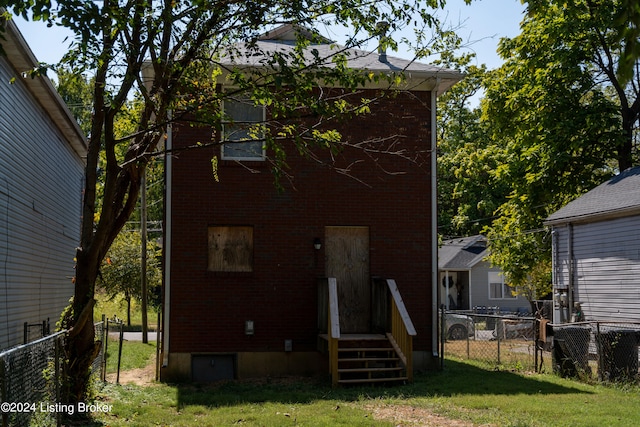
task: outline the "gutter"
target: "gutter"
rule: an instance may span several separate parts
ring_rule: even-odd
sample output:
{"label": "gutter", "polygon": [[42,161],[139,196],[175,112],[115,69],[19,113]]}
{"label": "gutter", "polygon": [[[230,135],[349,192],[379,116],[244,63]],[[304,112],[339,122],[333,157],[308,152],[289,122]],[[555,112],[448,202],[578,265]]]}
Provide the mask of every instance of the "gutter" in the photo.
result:
{"label": "gutter", "polygon": [[172,147],[172,126],[170,122],[167,131],[165,162],[165,219],[164,242],[163,246],[164,252],[163,256],[164,262],[164,294],[163,309],[162,348],[163,358],[162,367],[167,367],[169,362],[170,325],[171,269],[171,258],[172,244],[171,240],[172,232],[172,159],[171,151]]}
{"label": "gutter", "polygon": [[438,357],[438,335],[439,330],[438,325],[438,248],[437,221],[437,132],[436,119],[437,121],[436,108],[437,92],[440,82],[440,77],[437,76],[435,85],[431,92],[431,184],[431,229],[432,251],[431,261],[432,275],[432,287],[431,291],[432,309],[432,348],[434,357]]}
{"label": "gutter", "polygon": [[580,215],[567,216],[560,218],[556,218],[548,219],[543,222],[543,225],[548,226],[554,226],[572,223],[585,223],[601,221],[612,219],[639,214],[640,214],[640,206],[632,206],[624,207],[598,212],[593,212]]}

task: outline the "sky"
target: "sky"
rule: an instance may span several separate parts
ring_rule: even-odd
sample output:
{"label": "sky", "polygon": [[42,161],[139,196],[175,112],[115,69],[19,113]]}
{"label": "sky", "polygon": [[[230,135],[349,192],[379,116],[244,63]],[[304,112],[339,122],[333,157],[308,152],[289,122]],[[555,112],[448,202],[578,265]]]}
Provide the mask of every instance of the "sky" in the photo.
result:
{"label": "sky", "polygon": [[[476,53],[478,65],[484,63],[489,69],[501,66],[502,61],[495,51],[500,37],[513,37],[519,34],[519,24],[523,17],[524,7],[519,0],[474,0],[471,5],[465,5],[464,0],[447,0],[447,5],[444,11],[439,12],[441,18],[446,17],[448,22],[455,27],[459,27],[457,34],[470,44],[469,49]],[[35,23],[27,22],[16,16],[15,22],[34,53],[38,61],[52,64],[58,62],[68,47],[69,41],[64,39],[70,34],[58,27],[49,28],[41,22]],[[389,55],[398,56],[408,59],[412,59],[408,52],[388,52]]]}

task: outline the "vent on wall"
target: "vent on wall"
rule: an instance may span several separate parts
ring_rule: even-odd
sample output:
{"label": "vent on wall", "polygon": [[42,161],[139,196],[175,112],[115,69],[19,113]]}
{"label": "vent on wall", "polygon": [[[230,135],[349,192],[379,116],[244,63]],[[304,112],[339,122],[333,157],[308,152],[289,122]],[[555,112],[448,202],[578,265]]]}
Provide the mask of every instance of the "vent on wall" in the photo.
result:
{"label": "vent on wall", "polygon": [[192,370],[192,381],[199,383],[209,383],[221,380],[235,379],[236,356],[233,354],[210,354],[208,355],[193,355],[191,364]]}

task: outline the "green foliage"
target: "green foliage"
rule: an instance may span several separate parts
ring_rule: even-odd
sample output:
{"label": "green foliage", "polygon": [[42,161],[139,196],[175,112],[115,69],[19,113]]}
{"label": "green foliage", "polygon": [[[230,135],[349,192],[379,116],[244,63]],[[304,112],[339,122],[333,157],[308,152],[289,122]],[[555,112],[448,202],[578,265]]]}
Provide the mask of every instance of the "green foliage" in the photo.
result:
{"label": "green foliage", "polygon": [[[547,282],[536,279],[542,266],[550,266],[550,238],[541,227],[544,219],[569,201],[599,184],[614,172],[611,161],[617,161],[619,170],[630,166],[633,162],[629,129],[625,128],[624,109],[639,94],[631,87],[620,92],[610,90],[621,85],[611,68],[623,47],[618,41],[616,33],[609,28],[620,2],[576,2],[569,5],[552,1],[530,1],[527,15],[521,24],[521,34],[513,39],[502,39],[499,50],[506,63],[494,72],[487,85],[482,120],[491,123],[491,138],[502,153],[503,161],[494,169],[493,176],[496,181],[508,186],[507,199],[496,212],[499,217],[486,230],[491,243],[491,260],[505,271],[509,281],[529,295],[540,297],[549,287]],[[532,283],[547,283],[536,291]]]}
{"label": "green foliage", "polygon": [[493,220],[495,212],[505,200],[509,187],[495,179],[493,172],[505,161],[502,150],[491,141],[488,123],[481,121],[481,108],[470,108],[467,101],[480,90],[488,72],[484,66],[478,67],[469,64],[470,58],[462,58],[462,66],[468,77],[440,97],[438,107],[439,139],[438,153],[439,157],[438,178],[439,234],[446,236],[462,236],[478,234]]}
{"label": "green foliage", "polygon": [[[100,285],[106,292],[107,298],[112,299],[121,295],[129,306],[132,299],[142,300],[141,289],[141,234],[136,231],[123,231],[115,240],[101,266]],[[159,261],[160,251],[158,245],[153,240],[147,242],[147,264],[146,277],[149,291],[153,295],[154,289],[161,288],[161,269]],[[127,324],[131,325],[130,310],[127,310]],[[159,301],[151,299],[152,303],[158,304]]]}
{"label": "green foliage", "polygon": [[93,85],[92,79],[88,79],[83,75],[63,66],[59,66],[56,70],[57,76],[57,80],[56,89],[71,112],[85,135],[89,134],[91,130],[92,85]]}
{"label": "green foliage", "polygon": [[[449,58],[467,71],[469,77],[452,89],[440,99],[439,193],[439,233],[450,236],[485,233],[489,238],[492,263],[502,268],[509,283],[529,299],[542,297],[551,290],[551,238],[542,223],[545,218],[570,201],[604,181],[614,173],[637,163],[636,133],[640,108],[637,68],[639,55],[627,55],[637,49],[637,38],[629,37],[637,30],[638,3],[628,1],[582,0],[570,3],[552,0],[530,0],[517,38],[500,40],[499,52],[506,62],[499,69],[490,71],[469,66],[469,58]],[[478,108],[470,108],[467,100],[482,88],[486,95]],[[627,59],[635,66],[628,68]]]}

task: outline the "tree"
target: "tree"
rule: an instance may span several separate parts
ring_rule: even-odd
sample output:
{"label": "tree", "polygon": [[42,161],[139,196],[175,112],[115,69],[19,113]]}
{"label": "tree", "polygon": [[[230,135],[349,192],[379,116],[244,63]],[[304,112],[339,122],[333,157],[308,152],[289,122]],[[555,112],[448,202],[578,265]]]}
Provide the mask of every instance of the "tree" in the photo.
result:
{"label": "tree", "polygon": [[469,106],[469,99],[478,94],[489,74],[484,65],[480,66],[469,65],[470,58],[461,58],[466,78],[439,97],[438,110],[438,154],[439,158],[438,173],[438,181],[439,233],[445,236],[464,236],[478,234],[493,221],[495,212],[506,199],[509,187],[494,179],[492,172],[503,160],[500,151],[489,136],[488,122],[481,121],[481,108]]}
{"label": "tree", "polygon": [[[302,121],[278,127],[278,119],[303,115],[316,117],[319,124],[324,122],[323,118],[367,113],[366,103],[349,105],[344,99],[322,97],[314,90],[319,80],[353,90],[371,80],[380,81],[385,76],[365,75],[347,69],[345,50],[337,49],[325,59],[312,50],[305,56],[309,40],[300,36],[291,52],[264,54],[255,41],[264,30],[284,22],[306,27],[335,26],[355,29],[345,44],[349,48],[383,35],[379,22],[387,22],[386,30],[392,32],[408,25],[436,26],[431,10],[444,4],[444,0],[384,0],[373,2],[359,0],[242,2],[215,0],[188,1],[108,0],[101,2],[74,0],[53,4],[48,0],[0,0],[0,6],[25,17],[67,27],[75,33],[75,45],[63,60],[78,72],[89,72],[93,80],[93,113],[89,132],[81,241],[78,247],[74,297],[68,319],[69,334],[67,347],[66,398],[71,402],[84,401],[87,391],[89,366],[100,348],[95,341],[92,320],[95,285],[101,263],[111,245],[134,211],[138,199],[141,176],[163,140],[167,126],[173,120],[204,122],[219,129],[223,112],[217,106],[226,97],[245,92],[254,103],[268,106],[276,122],[259,125],[277,177],[287,165],[281,143],[291,141],[302,155],[313,156],[312,147],[322,147],[337,151],[342,143],[337,131],[303,128]],[[139,92],[141,107],[134,133],[125,137],[117,137],[115,126],[134,90]],[[246,69],[222,69],[217,60],[221,55],[264,58],[262,73],[247,74]],[[224,72],[239,92],[216,92],[214,79]],[[102,202],[98,200],[99,171],[104,174]],[[391,37],[384,37],[381,44],[393,48],[396,44]],[[99,168],[102,154],[106,162],[103,170]],[[119,156],[118,146],[126,147]],[[143,76],[145,67],[152,72]],[[237,42],[246,42],[241,50]]]}
{"label": "tree", "polygon": [[91,122],[92,89],[93,83],[82,74],[75,73],[70,69],[63,66],[59,66],[55,69],[57,76],[57,81],[56,88],[58,92],[76,120],[85,135],[90,132]]}
{"label": "tree", "polygon": [[[117,296],[122,295],[127,304],[127,325],[131,326],[131,299],[141,300],[141,267],[140,263],[141,257],[141,235],[140,231],[122,231],[114,241],[102,263],[98,282],[104,289],[111,300]],[[161,275],[158,261],[159,247],[151,241],[147,244],[147,282],[150,289],[161,286]]]}
{"label": "tree", "polygon": [[[490,240],[491,260],[504,270],[510,283],[531,296],[549,290],[549,275],[540,273],[541,269],[550,267],[550,238],[541,223],[547,216],[571,200],[602,182],[616,171],[624,170],[639,161],[634,137],[640,112],[638,54],[634,54],[630,77],[623,81],[618,76],[629,72],[621,58],[628,54],[630,41],[625,30],[636,28],[630,20],[620,25],[619,18],[632,3],[627,1],[583,0],[572,2],[548,0],[531,0],[518,37],[501,41],[499,50],[506,63],[494,73],[488,83],[482,118],[488,125],[492,142],[502,159],[492,172],[494,182],[508,186],[507,200],[496,211],[497,218],[486,231]],[[545,284],[535,292],[536,284]]]}

